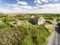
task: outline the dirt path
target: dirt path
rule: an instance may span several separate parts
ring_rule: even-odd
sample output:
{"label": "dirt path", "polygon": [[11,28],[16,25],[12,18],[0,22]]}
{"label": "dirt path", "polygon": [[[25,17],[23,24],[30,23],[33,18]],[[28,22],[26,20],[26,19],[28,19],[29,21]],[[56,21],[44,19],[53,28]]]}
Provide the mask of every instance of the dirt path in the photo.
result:
{"label": "dirt path", "polygon": [[48,44],[46,45],[52,45],[54,36],[54,32],[47,38]]}

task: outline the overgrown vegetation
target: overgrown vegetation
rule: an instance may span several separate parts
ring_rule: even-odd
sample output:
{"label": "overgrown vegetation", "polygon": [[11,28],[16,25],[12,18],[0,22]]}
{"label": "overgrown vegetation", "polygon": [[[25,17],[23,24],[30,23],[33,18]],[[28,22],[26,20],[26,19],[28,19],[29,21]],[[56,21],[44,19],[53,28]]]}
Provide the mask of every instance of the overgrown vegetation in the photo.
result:
{"label": "overgrown vegetation", "polygon": [[[0,45],[47,45],[47,42],[46,39],[51,34],[48,29],[44,27],[44,25],[40,25],[40,26],[34,25],[29,22],[30,17],[33,15],[36,17],[37,20],[40,16],[43,16],[44,17],[47,23],[50,23],[51,24],[53,23],[53,19],[56,17],[56,15],[53,15],[53,14],[13,14],[11,15],[11,14],[2,14],[2,13],[0,14]],[[16,22],[17,20],[22,20],[23,22],[22,26],[21,24],[17,25],[16,23],[12,23],[12,22]],[[58,18],[58,23],[60,21],[60,19]],[[59,16],[60,16],[60,15]],[[57,16],[58,17],[58,16]]]}

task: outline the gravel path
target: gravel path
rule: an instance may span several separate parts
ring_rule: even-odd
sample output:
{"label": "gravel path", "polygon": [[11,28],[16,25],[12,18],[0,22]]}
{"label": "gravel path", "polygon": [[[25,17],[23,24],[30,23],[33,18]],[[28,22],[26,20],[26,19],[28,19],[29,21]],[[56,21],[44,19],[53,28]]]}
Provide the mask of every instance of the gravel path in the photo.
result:
{"label": "gravel path", "polygon": [[54,32],[47,38],[48,44],[46,45],[52,45],[53,43],[54,36]]}

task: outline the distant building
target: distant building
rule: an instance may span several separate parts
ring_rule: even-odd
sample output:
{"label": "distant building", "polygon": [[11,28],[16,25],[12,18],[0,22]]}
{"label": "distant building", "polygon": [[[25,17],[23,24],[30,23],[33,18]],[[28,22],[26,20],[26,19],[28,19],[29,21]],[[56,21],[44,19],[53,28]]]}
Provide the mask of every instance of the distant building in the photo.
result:
{"label": "distant building", "polygon": [[38,20],[34,18],[36,17],[32,16],[31,15],[30,21],[32,24],[41,25],[41,24],[45,24],[45,19],[41,16]]}
{"label": "distant building", "polygon": [[29,21],[30,22],[33,24],[37,24],[37,21],[33,15],[32,15]]}
{"label": "distant building", "polygon": [[45,19],[41,16],[38,20],[38,25],[45,24]]}

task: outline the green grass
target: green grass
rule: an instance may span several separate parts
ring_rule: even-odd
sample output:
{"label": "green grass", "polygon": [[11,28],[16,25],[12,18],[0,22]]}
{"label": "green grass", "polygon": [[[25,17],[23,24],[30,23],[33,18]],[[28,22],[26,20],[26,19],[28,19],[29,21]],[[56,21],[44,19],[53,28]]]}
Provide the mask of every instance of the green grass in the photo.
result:
{"label": "green grass", "polygon": [[[40,16],[43,16],[46,21],[47,22],[52,24],[53,22],[53,18],[54,20],[55,15],[49,14],[50,15],[46,14],[23,14],[24,15],[20,14],[16,14],[18,15],[12,17],[4,16],[1,15],[0,18],[0,27],[1,25],[0,30],[0,44],[3,45],[3,44],[6,45],[47,45],[47,40],[45,39],[49,37],[47,36],[50,36],[51,33],[50,33],[48,28],[46,28],[42,25],[39,26],[31,24],[29,21],[30,17],[33,15],[36,17],[37,20]],[[10,23],[12,21],[16,21],[17,20],[22,20],[24,23],[22,25],[18,25]],[[58,23],[60,21],[59,17],[58,19]],[[3,28],[2,29],[2,27],[3,27]]]}
{"label": "green grass", "polygon": [[[4,45],[12,45],[10,44],[15,45],[19,45],[17,44],[22,45],[46,45],[47,43],[46,39],[50,34],[50,33],[43,25],[36,27],[31,25],[27,27],[23,25],[24,26],[19,26],[10,28],[0,29],[0,38],[1,40],[0,41],[2,44],[4,43]],[[2,34],[2,35],[1,36],[1,34]],[[3,38],[1,38],[1,37],[2,37]],[[5,43],[5,41],[6,41],[6,42]],[[2,43],[2,42],[3,42],[3,43]]]}

